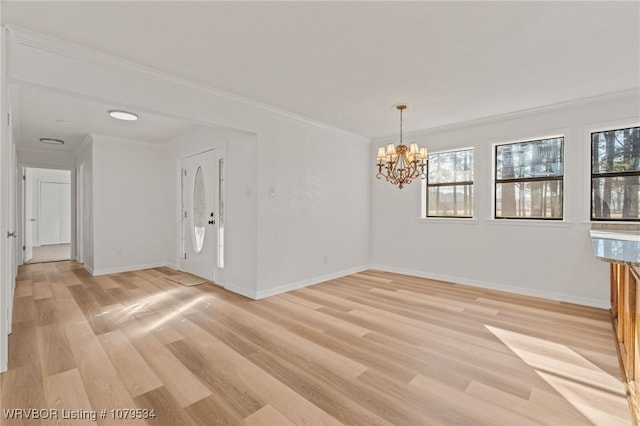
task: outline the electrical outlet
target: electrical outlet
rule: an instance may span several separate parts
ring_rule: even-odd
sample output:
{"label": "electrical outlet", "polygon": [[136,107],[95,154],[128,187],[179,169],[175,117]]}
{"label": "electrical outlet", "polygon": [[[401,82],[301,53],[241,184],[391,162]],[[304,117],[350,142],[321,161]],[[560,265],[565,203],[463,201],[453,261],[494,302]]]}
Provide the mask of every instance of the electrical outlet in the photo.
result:
{"label": "electrical outlet", "polygon": [[325,254],[323,256],[323,263],[327,264],[329,260],[328,261],[328,256],[329,255]]}

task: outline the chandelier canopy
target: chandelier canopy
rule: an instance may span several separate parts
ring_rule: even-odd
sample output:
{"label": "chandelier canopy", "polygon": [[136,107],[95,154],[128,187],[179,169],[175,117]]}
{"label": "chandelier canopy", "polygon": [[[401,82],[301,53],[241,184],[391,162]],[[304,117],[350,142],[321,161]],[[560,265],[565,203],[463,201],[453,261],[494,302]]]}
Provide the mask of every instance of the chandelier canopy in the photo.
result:
{"label": "chandelier canopy", "polygon": [[383,177],[389,182],[397,186],[401,189],[405,184],[409,184],[414,179],[420,177],[424,178],[427,159],[427,148],[419,148],[417,144],[413,143],[409,147],[403,144],[402,123],[402,113],[408,106],[404,104],[400,104],[395,107],[400,111],[400,141],[397,147],[392,144],[388,144],[386,148],[382,147],[378,148],[377,158],[378,172],[376,176],[379,179]]}

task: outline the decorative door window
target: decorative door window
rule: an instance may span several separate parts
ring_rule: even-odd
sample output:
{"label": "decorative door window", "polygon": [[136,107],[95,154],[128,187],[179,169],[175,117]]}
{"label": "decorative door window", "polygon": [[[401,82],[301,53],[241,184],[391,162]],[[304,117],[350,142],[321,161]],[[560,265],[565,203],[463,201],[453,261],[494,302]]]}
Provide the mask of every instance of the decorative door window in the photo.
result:
{"label": "decorative door window", "polygon": [[206,204],[205,185],[203,173],[201,167],[198,167],[195,174],[193,196],[193,237],[194,249],[196,253],[201,253],[204,244],[206,219]]}

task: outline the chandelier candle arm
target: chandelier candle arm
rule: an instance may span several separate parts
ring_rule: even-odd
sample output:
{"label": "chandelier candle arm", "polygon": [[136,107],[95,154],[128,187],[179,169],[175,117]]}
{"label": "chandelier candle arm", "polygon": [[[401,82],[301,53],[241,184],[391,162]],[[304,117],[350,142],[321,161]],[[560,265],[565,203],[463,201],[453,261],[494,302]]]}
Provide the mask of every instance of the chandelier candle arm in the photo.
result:
{"label": "chandelier candle arm", "polygon": [[424,164],[425,162],[426,164],[427,156],[427,148],[420,148],[420,157]]}
{"label": "chandelier candle arm", "polygon": [[386,181],[398,186],[401,189],[406,184],[419,177],[424,178],[427,161],[427,149],[419,147],[415,142],[407,146],[403,144],[402,125],[402,111],[408,107],[403,104],[395,106],[400,112],[400,142],[397,147],[392,143],[388,144],[386,148],[382,147],[378,147],[377,160],[378,172],[376,176],[379,179],[384,177]]}

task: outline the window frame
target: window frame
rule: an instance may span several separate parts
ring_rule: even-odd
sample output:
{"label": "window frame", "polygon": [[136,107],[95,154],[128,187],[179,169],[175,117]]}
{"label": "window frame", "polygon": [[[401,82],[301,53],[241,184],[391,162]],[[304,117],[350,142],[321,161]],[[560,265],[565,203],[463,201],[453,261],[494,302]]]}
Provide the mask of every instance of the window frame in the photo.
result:
{"label": "window frame", "polygon": [[[517,141],[497,143],[493,144],[493,219],[501,221],[504,220],[508,221],[511,220],[522,221],[563,222],[565,218],[564,176],[565,174],[565,149],[566,135],[562,134],[557,135],[531,138]],[[551,176],[543,177],[497,179],[498,169],[498,147],[502,146],[540,142],[553,139],[561,139],[562,163],[562,176],[549,177]],[[560,205],[561,213],[560,217],[548,217],[514,216],[516,217],[497,216],[497,204],[498,184],[524,182],[539,182],[542,181],[559,181],[561,185],[562,193]]]}
{"label": "window frame", "polygon": [[[464,147],[433,152],[428,154],[427,159],[427,166],[425,174],[424,184],[422,189],[423,199],[422,205],[423,213],[421,219],[433,219],[437,220],[444,219],[458,220],[467,221],[475,219],[475,196],[474,192],[475,188],[475,166],[476,162],[475,147]],[[463,151],[472,151],[472,165],[471,169],[473,176],[473,180],[469,181],[439,183],[429,184],[429,156],[434,155],[460,152]],[[458,186],[462,186],[460,185],[470,186],[472,190],[472,201],[471,214],[470,216],[448,215],[429,215],[429,187]]]}
{"label": "window frame", "polygon": [[616,125],[608,127],[596,129],[592,129],[588,131],[589,151],[589,202],[588,206],[589,212],[589,221],[594,222],[630,223],[640,223],[640,214],[637,219],[631,218],[622,218],[618,219],[614,218],[595,218],[593,210],[593,197],[594,193],[593,182],[595,178],[621,177],[632,176],[640,176],[640,170],[629,172],[616,172],[594,173],[593,168],[594,153],[593,148],[593,134],[597,133],[614,132],[640,127],[640,124],[630,124],[628,125]]}

